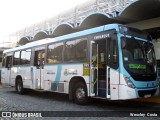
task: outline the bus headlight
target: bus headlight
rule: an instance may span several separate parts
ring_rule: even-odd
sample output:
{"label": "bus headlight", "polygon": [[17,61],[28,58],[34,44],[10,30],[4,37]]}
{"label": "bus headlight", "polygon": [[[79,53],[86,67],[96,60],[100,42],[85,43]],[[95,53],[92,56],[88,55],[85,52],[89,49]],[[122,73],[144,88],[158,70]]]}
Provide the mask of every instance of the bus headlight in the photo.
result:
{"label": "bus headlight", "polygon": [[134,88],[135,88],[135,86],[132,82],[128,77],[124,76],[124,78],[126,82],[126,84],[129,86],[127,87]]}

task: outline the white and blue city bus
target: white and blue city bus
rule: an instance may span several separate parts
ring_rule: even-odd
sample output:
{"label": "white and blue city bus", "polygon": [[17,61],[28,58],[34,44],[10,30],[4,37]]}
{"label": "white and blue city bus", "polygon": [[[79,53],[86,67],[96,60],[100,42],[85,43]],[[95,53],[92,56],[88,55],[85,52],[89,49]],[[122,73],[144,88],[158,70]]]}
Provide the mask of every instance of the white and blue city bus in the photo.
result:
{"label": "white and blue city bus", "polygon": [[122,25],[116,24],[110,24],[78,32],[54,38],[49,38],[30,43],[25,45],[4,51],[3,54],[2,83],[7,84],[11,86],[15,86],[17,92],[20,94],[24,93],[25,88],[63,93],[69,94],[69,99],[78,104],[86,104],[89,98],[95,97],[110,100],[125,100],[129,99],[149,97],[157,95],[159,91],[158,78],[158,74],[154,49],[152,41],[148,39],[148,35],[139,30]]}

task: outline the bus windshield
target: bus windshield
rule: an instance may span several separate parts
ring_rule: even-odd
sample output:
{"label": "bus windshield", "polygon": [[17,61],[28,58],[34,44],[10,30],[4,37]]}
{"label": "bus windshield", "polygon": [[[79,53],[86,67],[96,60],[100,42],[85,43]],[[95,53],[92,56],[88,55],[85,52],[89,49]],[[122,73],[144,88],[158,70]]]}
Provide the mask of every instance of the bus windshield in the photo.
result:
{"label": "bus windshield", "polygon": [[[146,42],[138,40],[134,38],[128,38],[122,37],[122,41],[121,43],[122,49],[123,61],[125,69],[127,70],[134,79],[138,81],[145,80],[155,80],[156,78],[156,60],[154,50],[153,44],[149,43],[151,42]],[[149,76],[150,78],[150,79],[148,78]]]}

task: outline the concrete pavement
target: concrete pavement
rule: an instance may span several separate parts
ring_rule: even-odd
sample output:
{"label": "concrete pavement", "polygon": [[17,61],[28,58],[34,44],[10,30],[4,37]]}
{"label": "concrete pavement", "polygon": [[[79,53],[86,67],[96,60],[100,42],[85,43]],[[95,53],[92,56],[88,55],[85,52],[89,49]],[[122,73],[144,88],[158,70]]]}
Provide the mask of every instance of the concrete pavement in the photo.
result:
{"label": "concrete pavement", "polygon": [[[146,98],[141,98],[130,100],[128,101],[135,101],[142,102],[155,103],[160,104],[160,92],[158,96],[157,96]],[[5,86],[2,84],[0,84],[0,88],[3,88]]]}

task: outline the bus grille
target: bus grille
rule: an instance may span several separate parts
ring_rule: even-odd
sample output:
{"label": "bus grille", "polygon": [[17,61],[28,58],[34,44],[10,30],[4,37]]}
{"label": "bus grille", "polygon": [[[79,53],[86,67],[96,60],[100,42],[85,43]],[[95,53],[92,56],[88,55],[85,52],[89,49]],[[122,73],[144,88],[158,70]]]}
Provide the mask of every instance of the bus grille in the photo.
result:
{"label": "bus grille", "polygon": [[140,97],[144,97],[145,95],[149,95],[149,93],[152,97],[156,92],[156,89],[152,89],[154,90],[145,90],[141,91],[143,90],[138,91],[138,93]]}

